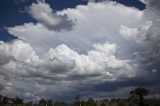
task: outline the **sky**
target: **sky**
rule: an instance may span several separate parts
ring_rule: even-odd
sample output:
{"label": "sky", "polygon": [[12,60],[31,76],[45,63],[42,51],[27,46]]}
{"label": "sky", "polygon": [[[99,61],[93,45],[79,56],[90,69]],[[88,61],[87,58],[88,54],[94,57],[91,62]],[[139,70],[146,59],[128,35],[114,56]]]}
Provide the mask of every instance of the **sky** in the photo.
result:
{"label": "sky", "polygon": [[0,0],[0,12],[1,16],[0,21],[0,94],[3,95],[12,97],[19,96],[27,100],[37,101],[41,98],[65,101],[72,101],[75,95],[79,95],[83,99],[90,97],[98,99],[103,98],[112,98],[127,97],[130,90],[136,87],[144,87],[150,90],[149,97],[159,97],[160,81],[159,79],[160,75],[160,50],[160,30],[160,1],[156,0],[105,0]]}

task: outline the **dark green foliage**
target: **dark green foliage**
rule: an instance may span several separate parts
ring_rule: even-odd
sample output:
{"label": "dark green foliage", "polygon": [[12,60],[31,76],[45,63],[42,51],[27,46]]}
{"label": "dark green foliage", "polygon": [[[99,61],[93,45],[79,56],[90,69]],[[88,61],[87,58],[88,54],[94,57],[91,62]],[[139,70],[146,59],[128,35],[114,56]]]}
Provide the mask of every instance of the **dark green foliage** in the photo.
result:
{"label": "dark green foliage", "polygon": [[56,101],[54,104],[54,106],[68,106],[68,104],[64,102],[60,102]]}
{"label": "dark green foliage", "polygon": [[90,97],[87,102],[87,106],[96,106],[96,104],[94,100]]}
{"label": "dark green foliage", "polygon": [[85,101],[81,101],[81,106],[86,106],[86,102]]}
{"label": "dark green foliage", "polygon": [[5,98],[4,96],[1,102],[4,104],[10,103],[9,102],[10,99],[9,98],[5,96]]}
{"label": "dark green foliage", "polygon": [[50,98],[47,102],[47,106],[53,106],[53,103],[51,99]]}
{"label": "dark green foliage", "polygon": [[134,103],[138,102],[138,105],[140,106],[144,106],[144,96],[148,95],[149,92],[150,91],[144,88],[139,87],[137,88],[136,88],[130,91],[131,100],[132,98]]}
{"label": "dark green foliage", "polygon": [[80,96],[78,94],[77,96],[76,94],[75,99],[74,105],[76,106],[80,106],[81,104],[80,100]]}
{"label": "dark green foliage", "polygon": [[22,99],[18,97],[17,97],[13,99],[11,99],[14,104],[23,104],[23,99]]}
{"label": "dark green foliage", "polygon": [[103,104],[102,102],[100,106],[105,106],[107,105],[103,102]]}
{"label": "dark green foliage", "polygon": [[0,106],[160,106],[160,98],[158,99],[145,99],[144,96],[146,96],[149,92],[150,91],[144,88],[139,87],[130,91],[130,95],[128,99],[119,99],[121,98],[116,99],[114,98],[110,100],[106,99],[98,100],[94,100],[94,99],[90,97],[87,101],[81,101],[79,95],[74,97],[74,103],[72,104],[73,103],[68,104],[64,102],[58,102],[58,101],[54,103],[53,102],[51,99],[47,100],[43,99],[40,100],[36,103],[35,103],[31,101],[27,103],[23,103],[23,99],[18,97],[12,98],[8,98],[10,97],[0,95]]}
{"label": "dark green foliage", "polygon": [[46,106],[47,102],[46,100],[42,99],[39,101],[39,106]]}
{"label": "dark green foliage", "polygon": [[54,104],[54,106],[59,106],[60,104],[57,100]]}

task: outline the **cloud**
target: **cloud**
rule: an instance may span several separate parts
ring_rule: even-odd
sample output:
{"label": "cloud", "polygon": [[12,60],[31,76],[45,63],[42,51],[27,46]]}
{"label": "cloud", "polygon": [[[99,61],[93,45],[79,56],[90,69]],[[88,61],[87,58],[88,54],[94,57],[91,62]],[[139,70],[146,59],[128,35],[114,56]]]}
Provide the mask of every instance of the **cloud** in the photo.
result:
{"label": "cloud", "polygon": [[122,36],[127,39],[131,40],[135,40],[136,43],[144,43],[142,42],[148,38],[146,36],[147,32],[151,26],[152,24],[151,20],[150,22],[144,22],[146,23],[140,26],[135,28],[131,28],[123,25],[120,27],[120,31],[119,31],[121,35]]}
{"label": "cloud", "polygon": [[[126,77],[131,77],[135,75],[136,74],[132,68],[127,62],[126,60],[120,60],[113,55],[116,51],[116,45],[107,43],[103,45],[97,44],[94,45],[95,50],[92,50],[87,53],[88,55],[79,54],[64,44],[58,46],[54,49],[51,48],[44,56],[40,57],[38,56],[32,47],[28,44],[21,41],[14,41],[14,42],[10,44],[6,44],[4,42],[2,46],[1,44],[1,51],[5,51],[6,54],[8,54],[8,57],[11,57],[8,62],[6,62],[2,65],[5,70],[11,71],[10,73],[14,72],[13,73],[22,75],[27,78],[30,77],[35,77],[31,75],[35,75],[36,78],[37,77],[52,78],[57,77],[54,79],[63,78],[67,78],[64,80],[67,80],[68,75],[71,76],[74,74],[79,75],[88,75],[86,76],[90,75],[105,76],[106,78],[105,79],[107,80],[107,75],[109,80],[113,78],[116,79],[121,77],[127,75]],[[54,74],[57,74],[61,76],[54,76]],[[40,70],[36,68],[41,67]],[[122,72],[125,71],[125,73]]]}
{"label": "cloud", "polygon": [[32,4],[28,9],[28,13],[36,20],[48,28],[48,29],[55,30],[59,31],[63,29],[70,30],[71,30],[74,24],[72,20],[70,20],[66,14],[62,15],[59,15],[55,13],[54,12],[50,6],[49,4],[45,3],[45,1],[37,1],[37,3],[32,3]]}
{"label": "cloud", "polygon": [[[98,43],[105,43],[106,41],[111,42],[115,42],[119,44],[117,45],[123,45],[125,49],[127,47],[121,42],[126,42],[121,37],[118,31],[120,26],[123,24],[123,25],[127,25],[133,27],[135,27],[140,26],[141,22],[141,18],[143,14],[143,12],[138,10],[134,8],[130,8],[120,4],[116,4],[115,2],[106,2],[102,3],[90,3],[86,6],[82,5],[77,6],[76,9],[68,9],[61,11],[57,12],[57,14],[62,15],[67,14],[70,19],[72,20],[76,20],[75,26],[74,26],[73,30],[69,31],[63,31],[57,32],[53,30],[50,30],[47,28],[41,23],[34,24],[32,23],[26,23],[23,25],[16,26],[7,28],[9,33],[29,43],[34,48],[38,51],[45,51],[45,52],[49,50],[49,48],[54,48],[58,45],[63,43],[68,45],[73,49],[80,52],[85,53],[90,50],[93,49],[93,44]],[[108,20],[112,20],[113,21],[108,21]],[[43,38],[43,43],[42,41]]]}
{"label": "cloud", "polygon": [[[0,73],[0,92],[5,94],[9,94],[10,96],[10,94],[13,90],[13,84],[10,80],[8,76],[1,72]],[[2,70],[1,66],[0,69],[1,70]]]}
{"label": "cloud", "polygon": [[[74,91],[78,84],[82,84],[86,85],[88,83],[93,84],[100,83],[105,81],[120,80],[118,79],[129,78],[136,76],[137,74],[133,67],[128,64],[126,60],[121,60],[115,57],[115,53],[117,48],[115,44],[106,43],[102,45],[100,44],[95,44],[94,47],[95,49],[88,52],[87,55],[80,54],[71,49],[67,45],[63,44],[58,46],[54,49],[52,48],[43,56],[39,57],[34,50],[30,45],[19,40],[16,40],[11,43],[7,43],[1,42],[0,50],[5,52],[5,54],[1,54],[3,58],[8,53],[8,57],[12,57],[8,61],[3,63],[0,67],[4,69],[0,72],[7,76],[11,79],[11,83],[14,83],[15,89],[24,89],[24,93],[28,92],[25,87],[28,81],[38,85],[34,88],[39,91],[33,91],[37,94],[42,90],[46,94],[50,86],[56,91],[53,92],[63,92],[64,88],[65,89],[69,90],[72,86]],[[33,86],[34,84],[29,83]]]}
{"label": "cloud", "polygon": [[145,3],[145,0],[138,0],[141,1],[143,3]]}
{"label": "cloud", "polygon": [[[12,83],[14,83],[16,94],[23,94],[23,96],[30,96],[38,98],[43,96],[48,97],[55,95],[57,96],[66,93],[66,95],[73,95],[73,93],[80,93],[83,95],[91,95],[94,91],[98,92],[94,95],[100,95],[103,93],[112,96],[116,95],[116,93],[122,94],[123,90],[128,91],[130,88],[141,85],[148,87],[152,86],[153,88],[158,86],[159,68],[159,41],[160,43],[159,34],[159,17],[149,6],[153,5],[148,5],[147,9],[141,11],[135,8],[122,5],[115,2],[108,2],[89,3],[86,5],[80,5],[72,9],[70,8],[60,11],[54,13],[49,4],[40,1],[37,3],[33,3],[29,8],[29,12],[32,17],[38,21],[37,23],[23,23],[25,24],[6,28],[9,33],[15,36],[19,39],[11,42],[1,42],[0,49],[0,66],[3,74],[9,76]],[[74,26],[72,30],[58,30],[63,28],[58,25],[66,27],[66,23],[66,19],[75,20]],[[99,86],[104,87],[104,89],[99,89]],[[29,90],[27,86],[31,86]],[[113,89],[109,88],[111,85]],[[155,72],[152,70],[158,70]]]}
{"label": "cloud", "polygon": [[160,15],[160,11],[159,13],[160,7],[160,2],[156,0],[138,0],[140,1],[145,4],[146,4],[146,8],[151,10],[155,12],[156,12],[156,14]]}
{"label": "cloud", "polygon": [[100,2],[109,1],[107,0],[80,0],[82,1],[95,2]]}

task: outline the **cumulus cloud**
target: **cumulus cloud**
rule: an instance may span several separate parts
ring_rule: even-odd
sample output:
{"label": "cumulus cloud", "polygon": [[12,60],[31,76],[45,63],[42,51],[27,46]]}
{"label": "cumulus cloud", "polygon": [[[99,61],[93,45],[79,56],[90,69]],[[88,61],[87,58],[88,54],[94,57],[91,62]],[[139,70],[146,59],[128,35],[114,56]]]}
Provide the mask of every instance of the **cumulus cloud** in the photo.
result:
{"label": "cumulus cloud", "polygon": [[[94,45],[95,50],[90,51],[89,50],[88,55],[80,54],[69,48],[67,45],[63,44],[58,46],[54,49],[50,49],[45,55],[40,58],[39,57],[35,52],[33,48],[28,44],[21,41],[15,41],[11,44],[5,44],[1,45],[1,50],[6,52],[7,55],[11,57],[9,61],[4,64],[2,64],[4,69],[12,72],[16,74],[18,73],[23,75],[29,77],[28,75],[32,75],[31,76],[35,74],[35,77],[53,78],[58,77],[54,79],[63,78],[67,78],[64,80],[67,80],[68,75],[74,75],[72,74],[83,75],[91,75],[104,76],[106,80],[109,79],[109,80],[113,78],[115,79],[120,78],[124,76],[129,77],[135,76],[136,75],[135,70],[134,71],[127,62],[126,60],[119,60],[114,54],[116,51],[116,45],[107,43],[103,45],[98,44]],[[54,74],[59,74],[59,76],[55,76]],[[40,70],[36,68],[41,67]]]}
{"label": "cumulus cloud", "polygon": [[[12,79],[11,81],[17,89],[25,89],[26,83],[26,82],[30,81],[33,83],[39,84],[34,88],[39,90],[35,93],[43,92],[47,93],[50,84],[54,84],[50,87],[56,90],[54,92],[58,93],[59,92],[63,92],[64,89],[71,90],[70,87],[79,86],[76,84],[84,84],[84,85],[89,83],[92,84],[100,83],[106,81],[118,80],[121,79],[126,78],[130,78],[136,76],[138,72],[129,64],[128,65],[127,60],[122,60],[118,59],[115,55],[117,48],[116,44],[114,44],[106,43],[102,45],[100,44],[95,44],[94,47],[95,49],[88,52],[87,55],[81,54],[78,53],[71,49],[66,45],[62,44],[56,47],[55,49],[51,48],[47,53],[40,57],[36,54],[35,50],[27,43],[25,43],[19,40],[17,40],[11,43],[7,43],[1,42],[0,49],[1,51],[5,52],[5,55],[1,53],[2,57],[6,57],[6,53],[8,57],[13,57],[8,59],[8,61],[3,63],[0,67],[4,69],[0,72]],[[24,96],[27,91],[23,92]],[[5,82],[2,79],[1,82]],[[33,86],[33,84],[30,85]]]}
{"label": "cumulus cloud", "polygon": [[[8,76],[1,72],[0,73],[0,92],[6,94],[10,95],[10,94],[13,90],[13,84],[9,78]],[[1,71],[3,69],[1,68],[0,68]]]}
{"label": "cumulus cloud", "polygon": [[94,2],[99,2],[108,1],[110,0],[81,0],[83,1]]}
{"label": "cumulus cloud", "polygon": [[55,13],[54,12],[50,6],[49,4],[45,3],[45,1],[36,1],[39,3],[32,3],[32,4],[28,9],[28,13],[36,20],[45,26],[49,29],[53,30],[57,30],[58,31],[63,29],[70,30],[71,30],[74,24],[72,20],[70,20],[66,14],[63,15],[59,15]]}
{"label": "cumulus cloud", "polygon": [[152,11],[154,11],[160,15],[160,11],[159,13],[160,9],[160,2],[156,0],[145,0],[145,2],[149,9],[150,8],[154,10]]}
{"label": "cumulus cloud", "polygon": [[138,0],[141,1],[143,3],[145,3],[145,0]]}
{"label": "cumulus cloud", "polygon": [[157,0],[138,0],[140,1],[145,4],[146,4],[146,9],[149,9],[153,11],[151,12],[154,12],[159,15],[160,15],[160,11],[159,13],[160,7],[160,2]]}
{"label": "cumulus cloud", "polygon": [[[93,49],[93,44],[98,43],[103,43],[107,41],[110,42],[115,42],[119,44],[117,45],[123,45],[122,47],[126,48],[124,44],[121,42],[126,42],[121,37],[118,31],[120,26],[123,24],[124,25],[132,27],[140,26],[141,20],[141,19],[143,12],[133,8],[126,7],[120,4],[116,4],[115,2],[106,2],[102,3],[90,3],[86,6],[81,5],[76,7],[76,9],[68,9],[61,11],[60,11],[56,13],[62,15],[67,14],[71,20],[76,20],[76,23],[73,30],[69,31],[63,31],[57,32],[53,30],[52,31],[47,29],[43,24],[39,23],[35,24],[31,23],[26,23],[23,25],[8,28],[8,32],[13,35],[31,44],[31,46],[40,51],[48,50],[48,49],[53,47],[54,48],[58,45],[62,43],[69,45],[71,48],[77,51],[81,51],[84,53],[91,49]],[[113,21],[108,21],[108,20],[112,20]],[[43,38],[43,42],[41,41]],[[43,50],[39,50],[42,48]]]}
{"label": "cumulus cloud", "polygon": [[[3,75],[9,76],[16,89],[16,94],[22,94],[27,97],[30,96],[38,98],[44,95],[51,96],[52,93],[56,95],[63,92],[67,93],[71,91],[75,93],[83,91],[92,88],[93,91],[97,91],[97,95],[106,92],[112,91],[112,97],[115,90],[115,93],[124,91],[122,89],[126,87],[128,88],[141,85],[147,86],[154,86],[158,84],[159,70],[159,41],[160,43],[159,34],[159,16],[149,7],[153,7],[156,12],[158,8],[148,2],[148,8],[142,11],[135,8],[129,7],[113,2],[106,1],[97,3],[89,3],[86,5],[80,5],[73,9],[70,8],[60,11],[54,13],[50,6],[42,0],[37,3],[33,3],[29,8],[29,14],[39,22],[35,24],[31,22],[16,26],[7,28],[8,32],[20,39],[8,43],[0,42],[0,65]],[[67,30],[58,30],[61,29],[65,29],[68,22],[69,22],[71,26],[72,21],[65,21],[69,19],[76,20],[76,22],[73,29],[69,31]],[[92,94],[86,91],[82,94]],[[31,86],[31,89],[26,89],[27,86]],[[108,87],[113,86],[113,91]],[[103,87],[105,89],[99,89],[99,86]],[[156,69],[156,73],[152,71]],[[111,93],[107,93],[105,94],[111,95]],[[24,90],[17,90],[22,88]],[[19,91],[25,91],[23,92],[17,92]]]}
{"label": "cumulus cloud", "polygon": [[142,42],[148,38],[146,36],[147,32],[151,26],[152,24],[151,20],[150,22],[144,22],[146,23],[138,27],[132,28],[122,25],[120,28],[120,31],[119,31],[121,35],[122,36],[127,39],[134,40],[136,41],[134,42],[140,43],[144,43]]}

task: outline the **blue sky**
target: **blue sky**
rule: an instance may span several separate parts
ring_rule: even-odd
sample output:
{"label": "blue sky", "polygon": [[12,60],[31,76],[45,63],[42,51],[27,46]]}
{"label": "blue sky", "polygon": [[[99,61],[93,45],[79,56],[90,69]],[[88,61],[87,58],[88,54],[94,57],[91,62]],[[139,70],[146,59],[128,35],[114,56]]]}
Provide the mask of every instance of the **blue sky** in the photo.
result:
{"label": "blue sky", "polygon": [[58,100],[72,101],[73,97],[78,94],[84,99],[91,97],[98,98],[127,97],[130,90],[139,86],[148,88],[151,92],[149,96],[158,96],[160,86],[159,82],[160,71],[159,73],[160,47],[160,33],[158,29],[160,28],[159,6],[160,2],[153,0],[140,1],[136,0],[119,0],[109,1],[83,0],[39,0],[35,1],[31,0],[0,0],[0,12],[1,16],[0,23],[0,94],[14,97],[15,96],[20,96],[27,100],[38,100],[42,98]]}

